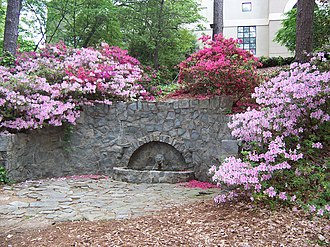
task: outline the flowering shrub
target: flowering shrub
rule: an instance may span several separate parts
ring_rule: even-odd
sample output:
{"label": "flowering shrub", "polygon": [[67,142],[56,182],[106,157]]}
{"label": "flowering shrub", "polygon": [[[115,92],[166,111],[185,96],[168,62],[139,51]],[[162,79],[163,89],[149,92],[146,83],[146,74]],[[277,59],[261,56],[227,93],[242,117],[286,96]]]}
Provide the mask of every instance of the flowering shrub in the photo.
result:
{"label": "flowering shrub", "polygon": [[18,55],[15,68],[0,67],[0,130],[7,130],[13,132],[29,129],[40,128],[46,124],[58,126],[65,122],[74,124],[80,113],[81,106],[97,103],[111,104],[111,100],[129,100],[143,98],[147,100],[150,96],[138,82],[143,77],[143,73],[137,60],[129,56],[126,51],[104,44],[97,50],[92,48],[68,49],[62,42],[55,45],[48,45],[38,53],[32,52]]}
{"label": "flowering shrub", "polygon": [[259,78],[256,69],[259,64],[258,59],[255,57],[248,51],[243,50],[238,47],[238,41],[233,39],[225,39],[220,35],[216,35],[214,40],[210,40],[210,37],[206,36],[201,38],[205,46],[203,49],[193,54],[179,65],[180,70],[179,77],[179,81],[183,86],[183,88],[195,95],[230,95],[233,97],[234,103],[251,93],[255,86],[259,85]]}
{"label": "flowering shrub", "polygon": [[[324,53],[320,53],[308,63],[302,64],[293,63],[288,72],[283,72],[277,77],[265,82],[254,90],[253,96],[260,108],[249,110],[244,113],[234,115],[229,126],[232,130],[232,135],[243,142],[242,157],[227,157],[220,167],[212,167],[210,171],[215,182],[242,187],[248,192],[254,193],[252,200],[274,199],[284,202],[298,202],[302,205],[312,204],[312,209],[318,209],[318,214],[329,213],[330,189],[330,159],[328,159],[330,134],[330,99],[330,70],[319,70],[318,68],[325,68],[324,63],[329,63]],[[222,202],[227,200],[226,195],[222,195],[215,201]],[[236,198],[232,195],[230,199]]]}

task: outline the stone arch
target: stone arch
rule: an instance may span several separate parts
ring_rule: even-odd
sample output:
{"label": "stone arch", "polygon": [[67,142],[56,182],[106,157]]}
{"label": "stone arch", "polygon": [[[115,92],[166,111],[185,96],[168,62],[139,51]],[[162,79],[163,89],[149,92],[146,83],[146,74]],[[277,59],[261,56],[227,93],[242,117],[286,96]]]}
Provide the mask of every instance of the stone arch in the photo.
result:
{"label": "stone arch", "polygon": [[186,164],[191,167],[193,165],[192,162],[192,154],[186,147],[183,141],[179,140],[178,138],[174,138],[170,136],[159,133],[153,133],[153,134],[145,136],[133,142],[132,142],[131,146],[125,153],[125,165],[127,168],[130,158],[136,150],[137,150],[142,146],[151,142],[159,142],[168,144],[172,146],[178,151],[182,154],[183,157]]}
{"label": "stone arch", "polygon": [[284,13],[286,13],[292,9],[293,9],[296,4],[298,0],[289,0],[286,5],[284,9]]}

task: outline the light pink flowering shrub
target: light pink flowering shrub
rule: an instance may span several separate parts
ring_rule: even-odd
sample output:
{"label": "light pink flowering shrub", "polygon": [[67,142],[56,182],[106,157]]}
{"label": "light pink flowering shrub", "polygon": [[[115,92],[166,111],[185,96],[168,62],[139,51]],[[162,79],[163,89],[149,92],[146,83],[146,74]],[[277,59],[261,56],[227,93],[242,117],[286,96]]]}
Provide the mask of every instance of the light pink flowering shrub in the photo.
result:
{"label": "light pink flowering shrub", "polygon": [[137,60],[129,56],[126,51],[104,44],[98,49],[89,48],[69,49],[62,43],[54,45],[48,45],[38,53],[23,53],[18,56],[14,68],[0,67],[0,130],[6,130],[10,132],[15,132],[30,129],[40,128],[46,124],[58,126],[65,122],[73,124],[79,116],[82,105],[91,105],[95,103],[111,104],[111,101],[116,100],[148,99],[151,95],[137,82],[143,78],[143,73]]}
{"label": "light pink flowering shrub", "polygon": [[219,167],[212,167],[210,171],[213,176],[213,181],[230,185],[243,187],[248,193],[254,193],[254,197],[260,200],[275,199],[279,201],[296,202],[306,205],[312,201],[313,207],[321,209],[322,215],[326,210],[322,208],[330,201],[329,158],[316,161],[318,156],[323,157],[328,157],[329,152],[330,128],[330,72],[320,70],[316,67],[323,63],[328,63],[325,54],[319,55],[309,63],[302,64],[294,63],[288,72],[283,72],[278,76],[260,85],[251,96],[255,99],[260,108],[249,110],[244,113],[234,115],[229,126],[232,130],[232,135],[242,142],[242,157],[227,157]]}

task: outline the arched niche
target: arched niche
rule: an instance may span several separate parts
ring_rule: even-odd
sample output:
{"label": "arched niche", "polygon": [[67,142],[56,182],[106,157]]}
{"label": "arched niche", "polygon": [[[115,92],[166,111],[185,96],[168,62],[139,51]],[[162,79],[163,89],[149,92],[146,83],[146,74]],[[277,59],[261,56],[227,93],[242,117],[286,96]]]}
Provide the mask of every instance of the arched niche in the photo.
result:
{"label": "arched niche", "polygon": [[146,143],[137,148],[131,156],[128,163],[128,168],[138,170],[148,170],[171,171],[183,171],[187,169],[187,164],[183,156],[176,148],[169,144],[164,142],[156,141],[152,141],[147,143]]}

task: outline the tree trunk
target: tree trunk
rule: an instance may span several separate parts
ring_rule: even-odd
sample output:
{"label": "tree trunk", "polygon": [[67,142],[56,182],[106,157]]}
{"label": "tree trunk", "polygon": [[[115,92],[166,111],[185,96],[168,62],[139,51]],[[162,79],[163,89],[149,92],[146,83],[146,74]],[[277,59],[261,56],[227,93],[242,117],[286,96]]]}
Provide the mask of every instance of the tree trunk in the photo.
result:
{"label": "tree trunk", "polygon": [[17,54],[16,53],[17,47],[18,32],[19,24],[19,19],[22,1],[23,0],[7,0],[7,10],[6,15],[5,26],[4,37],[3,50],[9,52],[13,55]]}
{"label": "tree trunk", "polygon": [[314,12],[315,0],[298,0],[297,6],[297,10],[296,33],[296,39],[295,60],[299,62],[305,62],[309,59],[305,54],[311,52],[313,47],[313,20]]}
{"label": "tree trunk", "polygon": [[159,67],[159,57],[160,41],[160,37],[162,37],[163,19],[163,12],[165,1],[166,0],[161,0],[160,3],[160,7],[158,19],[158,29],[157,34],[158,34],[156,38],[155,49],[153,58],[154,62],[154,69],[158,71]]}
{"label": "tree trunk", "polygon": [[212,36],[214,39],[214,35],[217,34],[222,34],[223,32],[223,4],[224,0],[214,0],[214,8],[213,25],[213,32]]}

